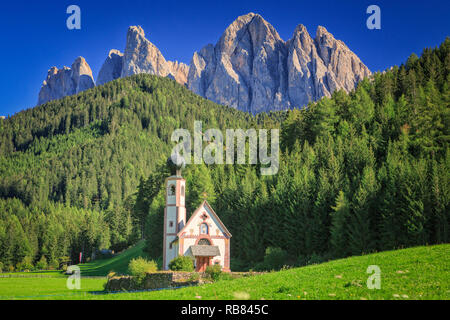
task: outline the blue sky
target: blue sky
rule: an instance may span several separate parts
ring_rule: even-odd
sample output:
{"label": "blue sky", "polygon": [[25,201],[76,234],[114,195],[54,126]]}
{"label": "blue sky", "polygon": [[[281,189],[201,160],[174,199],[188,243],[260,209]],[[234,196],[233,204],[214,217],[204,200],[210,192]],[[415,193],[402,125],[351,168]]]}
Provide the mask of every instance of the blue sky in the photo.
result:
{"label": "blue sky", "polygon": [[[308,1],[266,0],[250,1],[241,0],[217,1],[147,1],[86,1],[82,0],[26,1],[15,0],[2,3],[0,15],[0,40],[2,44],[0,55],[2,73],[0,77],[0,115],[10,115],[36,105],[38,93],[50,67],[70,66],[76,57],[84,56],[92,68],[95,79],[110,49],[124,50],[128,25],[141,25],[144,29],[148,39],[156,45],[168,60],[177,60],[189,64],[193,53],[209,43],[216,43],[224,30],[237,16],[251,12],[259,13],[274,26],[284,40],[288,40],[299,23],[304,24],[313,36],[318,25],[325,26],[336,38],[345,42],[372,71],[383,70],[393,65],[403,63],[412,52],[420,54],[423,48],[437,46],[449,35],[450,27],[450,5],[448,1],[436,0],[418,1],[334,0]],[[366,26],[366,7],[376,3],[381,9],[382,30],[368,30]],[[66,26],[66,8],[74,3],[81,8],[82,30],[68,30]]]}

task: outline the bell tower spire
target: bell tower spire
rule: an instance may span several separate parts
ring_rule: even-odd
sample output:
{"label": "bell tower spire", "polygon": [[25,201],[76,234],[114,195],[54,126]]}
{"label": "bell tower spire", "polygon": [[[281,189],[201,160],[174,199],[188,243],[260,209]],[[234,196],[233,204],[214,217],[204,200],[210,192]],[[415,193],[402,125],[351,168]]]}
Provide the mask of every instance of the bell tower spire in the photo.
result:
{"label": "bell tower spire", "polygon": [[164,217],[164,251],[163,260],[164,270],[168,270],[168,266],[171,260],[178,256],[178,252],[177,233],[183,228],[186,223],[185,192],[185,187],[186,181],[180,176],[172,176],[166,179],[166,201]]}
{"label": "bell tower spire", "polygon": [[166,198],[164,214],[164,232],[163,255],[163,269],[168,271],[171,260],[178,256],[179,252],[177,234],[185,226],[186,222],[185,192],[186,182],[181,175],[181,169],[184,165],[184,161],[180,160],[179,155],[177,159],[176,156],[169,158],[168,163],[171,170],[175,174],[166,179],[165,186]]}

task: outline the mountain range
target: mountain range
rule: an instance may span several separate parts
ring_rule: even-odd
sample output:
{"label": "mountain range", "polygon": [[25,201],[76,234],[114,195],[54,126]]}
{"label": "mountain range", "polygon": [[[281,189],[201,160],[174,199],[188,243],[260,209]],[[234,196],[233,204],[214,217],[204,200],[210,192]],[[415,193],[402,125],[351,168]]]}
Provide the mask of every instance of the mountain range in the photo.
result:
{"label": "mountain range", "polygon": [[51,68],[39,94],[38,105],[100,85],[119,78],[141,73],[145,73],[171,78],[195,93],[217,103],[254,114],[264,112],[294,108],[302,108],[312,101],[316,101],[325,96],[330,96],[336,90],[342,89],[347,92],[353,90],[359,81],[371,75],[370,71],[352,51],[342,41],[338,40],[322,26],[318,27],[313,39],[304,25],[297,26],[290,40],[284,41],[272,25],[254,12],[239,17],[226,29],[216,44],[209,44],[193,54],[190,66],[180,62],[166,60],[160,50],[146,38],[144,30],[139,26],[129,26],[124,53],[115,49],[110,51],[99,73],[95,84],[91,69],[84,58],[78,56],[71,68],[65,67],[60,70],[55,67]]}

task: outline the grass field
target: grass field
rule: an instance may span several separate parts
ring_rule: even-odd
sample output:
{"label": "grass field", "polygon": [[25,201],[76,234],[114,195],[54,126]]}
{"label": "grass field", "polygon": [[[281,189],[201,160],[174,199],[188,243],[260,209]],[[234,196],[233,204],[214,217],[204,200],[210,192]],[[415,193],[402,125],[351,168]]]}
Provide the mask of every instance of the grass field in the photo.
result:
{"label": "grass field", "polygon": [[98,260],[88,263],[79,265],[81,272],[83,276],[106,276],[109,272],[113,271],[119,274],[126,274],[127,272],[129,262],[134,258],[141,256],[144,257],[146,256],[143,250],[145,246],[145,241],[140,241],[137,245],[110,259]]}
{"label": "grass field", "polygon": [[[65,285],[65,278],[58,275],[52,278],[0,278],[0,299],[149,299],[153,300],[162,299],[188,300],[207,299],[292,299],[296,300],[327,299],[392,299],[396,300],[419,299],[450,299],[450,245],[446,244],[385,252],[337,260],[326,263],[250,277],[231,280],[222,280],[212,284],[175,290],[165,290],[149,292],[109,294],[98,294],[103,288],[106,278],[82,278],[82,288],[78,291],[69,291]],[[119,260],[128,259],[132,252],[124,252],[124,257],[118,256],[110,264],[106,261],[83,265],[85,272],[90,270],[90,274],[108,269],[108,266],[124,266]],[[377,265],[381,270],[381,289],[368,290],[365,282],[369,276],[366,272],[368,265]],[[134,253],[142,250],[137,247]]]}

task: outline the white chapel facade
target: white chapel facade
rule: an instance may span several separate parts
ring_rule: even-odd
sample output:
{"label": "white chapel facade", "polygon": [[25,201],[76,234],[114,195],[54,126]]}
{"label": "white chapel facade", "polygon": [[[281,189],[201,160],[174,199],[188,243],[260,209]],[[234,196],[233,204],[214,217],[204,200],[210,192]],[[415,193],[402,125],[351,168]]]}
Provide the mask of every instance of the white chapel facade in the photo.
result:
{"label": "white chapel facade", "polygon": [[185,203],[186,181],[179,174],[166,179],[166,203],[164,217],[163,270],[169,270],[169,264],[176,256],[188,256],[192,258],[194,262],[195,270],[199,272],[205,271],[207,266],[217,264],[221,266],[223,271],[230,271],[230,242],[231,234],[222,222],[206,200],[195,210],[190,219],[186,223],[186,210]]}

